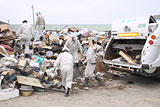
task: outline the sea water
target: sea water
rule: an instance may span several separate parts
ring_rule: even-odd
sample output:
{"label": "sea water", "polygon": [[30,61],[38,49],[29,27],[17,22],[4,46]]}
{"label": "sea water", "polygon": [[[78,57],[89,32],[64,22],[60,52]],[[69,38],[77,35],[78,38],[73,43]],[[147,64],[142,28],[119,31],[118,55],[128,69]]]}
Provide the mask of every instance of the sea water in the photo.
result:
{"label": "sea water", "polygon": [[[111,24],[47,24],[45,29],[48,30],[60,30],[64,28],[66,26],[71,27],[75,27],[81,30],[86,28],[92,30],[99,31],[97,32],[110,31],[111,29]],[[20,24],[11,24],[10,26],[9,24],[9,29],[13,31],[17,31],[20,26]],[[33,26],[32,24],[33,28],[35,28],[34,25]]]}

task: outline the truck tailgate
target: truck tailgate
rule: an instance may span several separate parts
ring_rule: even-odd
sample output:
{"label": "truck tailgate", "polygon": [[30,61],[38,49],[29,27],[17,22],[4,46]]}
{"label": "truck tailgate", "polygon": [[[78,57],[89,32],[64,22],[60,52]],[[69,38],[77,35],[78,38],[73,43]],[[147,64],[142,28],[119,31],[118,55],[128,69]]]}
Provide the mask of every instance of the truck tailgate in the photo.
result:
{"label": "truck tailgate", "polygon": [[141,69],[141,64],[132,64],[125,62],[118,62],[110,60],[103,60],[105,64],[107,64],[111,66],[115,66],[121,68],[135,69]]}

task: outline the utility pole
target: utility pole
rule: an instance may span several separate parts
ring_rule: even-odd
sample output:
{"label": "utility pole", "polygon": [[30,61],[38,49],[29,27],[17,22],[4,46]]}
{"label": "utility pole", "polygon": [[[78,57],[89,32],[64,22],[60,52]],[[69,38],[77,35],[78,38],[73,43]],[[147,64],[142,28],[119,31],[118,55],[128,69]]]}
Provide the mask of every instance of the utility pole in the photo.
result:
{"label": "utility pole", "polygon": [[35,25],[35,21],[34,14],[34,6],[32,4],[32,8],[33,20],[33,25]]}
{"label": "utility pole", "polygon": [[10,24],[10,20],[8,18],[8,24]]}

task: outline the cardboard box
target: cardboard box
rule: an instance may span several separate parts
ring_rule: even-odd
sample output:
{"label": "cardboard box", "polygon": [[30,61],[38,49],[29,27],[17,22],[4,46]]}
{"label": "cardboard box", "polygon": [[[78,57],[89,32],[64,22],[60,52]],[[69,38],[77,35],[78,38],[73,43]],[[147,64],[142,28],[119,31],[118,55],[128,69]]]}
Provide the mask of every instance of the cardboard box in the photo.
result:
{"label": "cardboard box", "polygon": [[7,81],[11,79],[10,78],[8,73],[10,72],[8,71],[2,71],[2,73],[1,73]]}
{"label": "cardboard box", "polygon": [[3,77],[7,80],[11,80],[14,81],[17,79],[15,70],[13,69],[10,70],[1,72],[3,73],[1,74],[5,76]]}
{"label": "cardboard box", "polygon": [[39,80],[35,78],[27,77],[18,75],[17,78],[18,83],[26,85],[28,85],[37,87],[44,88],[41,84]]}
{"label": "cardboard box", "polygon": [[13,69],[12,68],[9,72],[9,76],[12,81],[13,79],[13,81],[17,79],[15,70]]}
{"label": "cardboard box", "polygon": [[10,77],[14,72],[15,74],[15,71],[16,70],[12,69],[8,72],[9,74]]}
{"label": "cardboard box", "polygon": [[27,63],[28,62],[24,60],[20,60],[18,64],[18,66],[22,67],[26,67]]}

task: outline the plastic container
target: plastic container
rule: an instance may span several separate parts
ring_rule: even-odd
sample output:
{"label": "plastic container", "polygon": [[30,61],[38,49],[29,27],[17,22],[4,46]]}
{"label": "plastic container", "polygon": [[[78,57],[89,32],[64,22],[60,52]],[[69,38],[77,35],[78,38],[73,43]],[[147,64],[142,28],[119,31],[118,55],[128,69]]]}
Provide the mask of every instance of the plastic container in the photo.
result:
{"label": "plastic container", "polygon": [[20,91],[21,96],[31,96],[33,91]]}

